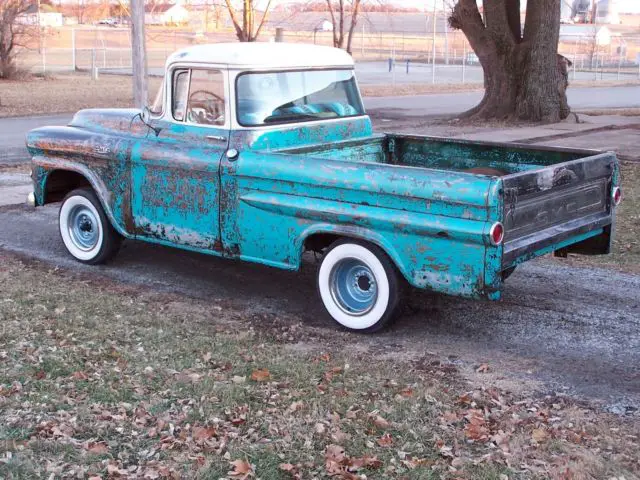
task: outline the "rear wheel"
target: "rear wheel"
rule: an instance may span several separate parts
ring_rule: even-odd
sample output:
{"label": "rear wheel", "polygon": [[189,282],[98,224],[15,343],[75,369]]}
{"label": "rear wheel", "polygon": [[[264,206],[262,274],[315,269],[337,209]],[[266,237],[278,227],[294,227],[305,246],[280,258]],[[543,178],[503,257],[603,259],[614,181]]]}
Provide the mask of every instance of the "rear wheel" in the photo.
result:
{"label": "rear wheel", "polygon": [[395,316],[400,300],[401,292],[399,275],[395,266],[383,251],[377,246],[355,240],[344,239],[334,243],[324,257],[318,272],[318,290],[326,310],[332,318],[346,329],[364,333],[372,333],[384,328]]}
{"label": "rear wheel", "polygon": [[113,227],[107,217],[98,199],[92,189],[82,188],[71,191],[63,200],[59,213],[59,227],[62,240],[69,253],[78,261],[88,264],[97,264],[104,263],[113,257],[118,252],[122,238]]}

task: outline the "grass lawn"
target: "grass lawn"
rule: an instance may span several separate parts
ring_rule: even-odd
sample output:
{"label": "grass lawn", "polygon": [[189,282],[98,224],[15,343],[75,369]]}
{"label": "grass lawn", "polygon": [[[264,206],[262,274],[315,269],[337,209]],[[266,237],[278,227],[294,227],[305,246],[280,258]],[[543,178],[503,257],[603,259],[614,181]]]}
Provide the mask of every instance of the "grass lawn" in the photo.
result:
{"label": "grass lawn", "polygon": [[[89,73],[36,77],[25,80],[0,80],[0,117],[38,115],[75,112],[84,108],[103,107],[107,108],[130,107],[133,103],[133,98],[131,77],[108,75],[101,75],[97,81],[91,80]],[[153,98],[161,83],[161,78],[151,77],[149,83],[150,98]]]}
{"label": "grass lawn", "polygon": [[407,479],[636,478],[640,473],[640,430],[637,420],[602,413],[563,397],[520,398],[508,392],[467,384],[453,365],[428,355],[412,363],[358,350],[359,336],[256,316],[248,319],[225,305],[172,296],[66,273],[37,263],[26,263],[0,250],[0,478],[181,478],[220,479],[403,478]]}

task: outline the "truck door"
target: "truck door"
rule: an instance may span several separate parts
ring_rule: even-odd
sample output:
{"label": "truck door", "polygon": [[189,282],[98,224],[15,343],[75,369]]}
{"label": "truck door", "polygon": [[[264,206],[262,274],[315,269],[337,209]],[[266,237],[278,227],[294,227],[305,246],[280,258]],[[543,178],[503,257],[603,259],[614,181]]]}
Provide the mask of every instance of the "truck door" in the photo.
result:
{"label": "truck door", "polygon": [[230,126],[226,72],[214,69],[175,68],[167,73],[163,112],[151,123],[158,133],[150,132],[148,136],[135,144],[132,150],[132,213],[136,236],[164,243],[178,244],[203,249],[220,250],[220,221],[219,214],[220,182],[219,171],[222,154],[227,150]]}

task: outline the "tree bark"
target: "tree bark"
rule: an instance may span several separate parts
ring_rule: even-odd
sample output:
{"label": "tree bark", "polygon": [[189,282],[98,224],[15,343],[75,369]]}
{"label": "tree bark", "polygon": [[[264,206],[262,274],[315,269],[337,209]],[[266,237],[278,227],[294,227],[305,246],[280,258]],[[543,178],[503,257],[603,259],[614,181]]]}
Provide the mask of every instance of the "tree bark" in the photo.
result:
{"label": "tree bark", "polygon": [[471,118],[555,122],[567,117],[570,112],[566,96],[567,78],[565,60],[557,54],[559,36],[560,0],[528,0],[524,32],[521,32],[520,0],[484,0],[485,22],[481,17],[475,0],[458,0],[449,19],[451,26],[463,31],[479,59],[484,71],[485,93],[482,102],[462,116]]}

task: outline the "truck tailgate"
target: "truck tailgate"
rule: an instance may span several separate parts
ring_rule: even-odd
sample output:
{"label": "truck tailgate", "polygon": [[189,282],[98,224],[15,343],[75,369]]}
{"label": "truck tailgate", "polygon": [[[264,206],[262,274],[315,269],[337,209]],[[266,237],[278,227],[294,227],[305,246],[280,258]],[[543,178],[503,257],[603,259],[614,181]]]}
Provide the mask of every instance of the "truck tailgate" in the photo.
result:
{"label": "truck tailgate", "polygon": [[567,241],[591,233],[600,233],[612,223],[611,193],[618,164],[614,153],[603,153],[539,169],[522,172],[503,177],[504,199],[504,219],[505,235],[502,265],[506,268],[516,263],[521,259],[525,260],[544,250],[552,250],[566,246]]}

